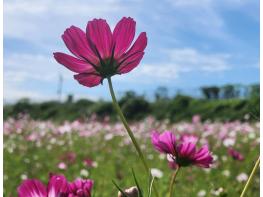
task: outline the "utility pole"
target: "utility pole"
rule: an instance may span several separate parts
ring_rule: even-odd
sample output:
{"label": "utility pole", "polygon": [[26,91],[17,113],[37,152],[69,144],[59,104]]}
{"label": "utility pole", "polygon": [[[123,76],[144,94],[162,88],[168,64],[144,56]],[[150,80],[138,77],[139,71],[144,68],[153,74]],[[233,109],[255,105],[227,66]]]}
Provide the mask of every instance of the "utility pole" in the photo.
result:
{"label": "utility pole", "polygon": [[62,94],[63,82],[63,77],[61,73],[60,72],[58,82],[58,86],[57,91],[58,99],[60,102],[62,98]]}

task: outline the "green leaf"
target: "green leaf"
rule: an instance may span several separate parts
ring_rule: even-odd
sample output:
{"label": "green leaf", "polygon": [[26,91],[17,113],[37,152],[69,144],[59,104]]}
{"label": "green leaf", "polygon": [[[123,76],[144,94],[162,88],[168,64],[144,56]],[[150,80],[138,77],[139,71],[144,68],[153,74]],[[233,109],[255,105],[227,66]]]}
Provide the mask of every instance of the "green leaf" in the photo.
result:
{"label": "green leaf", "polygon": [[139,192],[139,197],[143,197],[143,193],[141,187],[140,187],[135,174],[134,170],[132,168],[132,172],[134,179],[134,180]]}

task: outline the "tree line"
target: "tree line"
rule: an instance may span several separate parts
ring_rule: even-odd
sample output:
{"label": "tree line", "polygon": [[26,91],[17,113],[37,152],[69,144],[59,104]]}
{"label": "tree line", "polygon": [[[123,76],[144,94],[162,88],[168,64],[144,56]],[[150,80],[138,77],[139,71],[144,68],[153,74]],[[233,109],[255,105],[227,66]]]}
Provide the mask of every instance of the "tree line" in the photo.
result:
{"label": "tree line", "polygon": [[[213,86],[209,87],[202,87],[201,90],[203,94],[203,98],[198,98],[181,94],[179,93],[173,96],[169,96],[167,87],[158,87],[155,92],[155,98],[152,102],[144,95],[140,95],[132,91],[126,91],[119,100],[119,103],[125,114],[130,121],[140,120],[148,116],[152,116],[160,120],[167,120],[174,122],[185,120],[191,120],[192,116],[198,114],[205,120],[209,119],[213,121],[216,120],[222,121],[239,120],[258,120],[259,116],[259,108],[260,104],[259,91],[259,85],[253,85],[247,86],[247,90],[239,88],[242,86],[232,85],[228,85],[220,87]],[[62,102],[58,101],[48,101],[40,103],[34,103],[27,99],[22,99],[13,105],[4,105],[4,118],[12,117],[19,118],[21,114],[27,114],[34,119],[60,121],[81,119],[84,120],[88,118],[92,115],[96,115],[98,119],[102,120],[106,117],[110,117],[110,120],[115,121],[118,119],[113,112],[114,109],[111,102],[109,101],[100,100],[95,102],[87,99],[82,99],[74,101],[73,95],[69,95],[66,101]]]}

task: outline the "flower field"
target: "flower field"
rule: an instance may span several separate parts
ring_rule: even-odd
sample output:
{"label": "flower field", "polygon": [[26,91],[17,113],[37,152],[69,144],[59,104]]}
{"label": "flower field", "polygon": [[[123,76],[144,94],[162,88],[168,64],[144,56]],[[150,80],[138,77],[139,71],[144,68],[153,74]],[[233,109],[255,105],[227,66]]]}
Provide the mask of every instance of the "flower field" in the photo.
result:
{"label": "flower field", "polygon": [[[132,173],[133,169],[140,185],[146,195],[149,184],[149,180],[133,146],[121,122],[113,123],[106,119],[102,122],[93,117],[84,121],[65,122],[61,124],[49,121],[39,121],[33,120],[26,116],[22,116],[17,120],[10,118],[4,121],[4,197],[17,196],[17,188],[23,180],[36,178],[47,184],[49,173],[64,174],[70,182],[78,177],[94,180],[94,186],[92,190],[92,197],[117,197],[118,190],[111,181],[113,180],[122,188],[128,188],[135,185]],[[169,123],[168,121],[158,121],[150,117],[142,121],[129,124],[150,166],[154,178],[154,182],[161,197],[165,197],[168,193],[169,182],[173,169],[168,165],[167,156],[156,151],[151,141],[152,131],[157,131],[161,133],[167,130],[172,131],[176,137],[187,134],[198,138],[197,146],[207,145],[212,153],[213,161],[211,168],[200,168],[195,166],[183,167],[177,176],[174,188],[174,196],[182,197],[197,196],[239,196],[259,154],[259,122],[211,122],[207,121],[201,122],[199,116],[194,116],[192,122]],[[249,188],[246,195],[251,197],[259,195],[259,171]]]}

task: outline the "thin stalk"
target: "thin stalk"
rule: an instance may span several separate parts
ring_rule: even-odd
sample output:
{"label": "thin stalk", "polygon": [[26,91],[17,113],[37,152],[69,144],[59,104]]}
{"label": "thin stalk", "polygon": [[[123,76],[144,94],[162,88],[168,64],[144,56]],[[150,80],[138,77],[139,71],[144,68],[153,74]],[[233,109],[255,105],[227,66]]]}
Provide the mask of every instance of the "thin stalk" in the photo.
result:
{"label": "thin stalk", "polygon": [[178,165],[178,167],[173,174],[170,182],[169,191],[169,197],[173,197],[173,188],[177,174],[178,174],[180,168]]}
{"label": "thin stalk", "polygon": [[260,162],[260,157],[258,157],[258,158],[249,177],[241,194],[240,197],[244,197],[245,194],[248,188],[248,187],[250,184],[259,166]]}
{"label": "thin stalk", "polygon": [[[140,148],[140,147],[137,142],[133,133],[130,128],[126,119],[124,116],[118,103],[114,92],[110,76],[108,79],[107,77],[111,96],[112,98],[113,105],[123,124],[134,146],[142,162],[144,167],[147,172],[147,174],[150,173],[150,170],[148,165]],[[153,187],[156,196],[159,197],[157,190],[154,184]]]}

